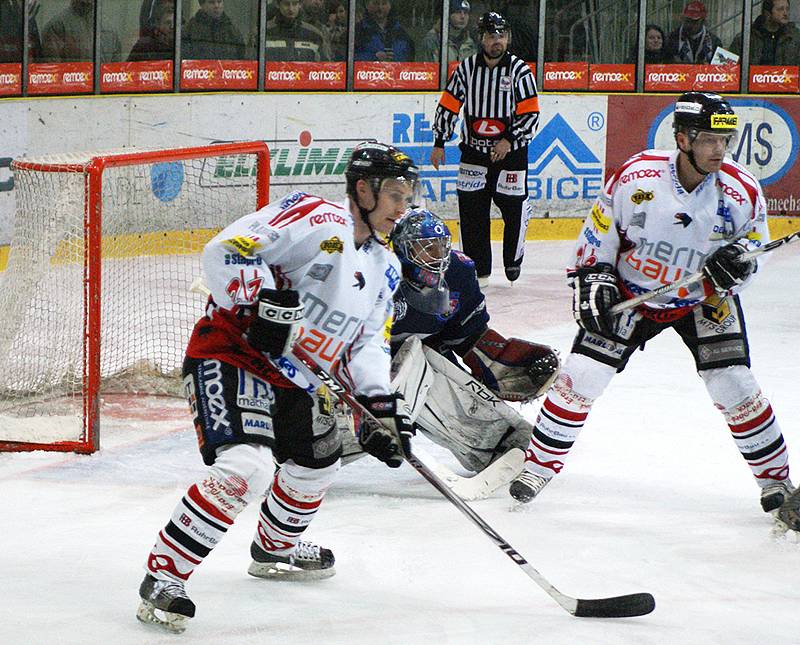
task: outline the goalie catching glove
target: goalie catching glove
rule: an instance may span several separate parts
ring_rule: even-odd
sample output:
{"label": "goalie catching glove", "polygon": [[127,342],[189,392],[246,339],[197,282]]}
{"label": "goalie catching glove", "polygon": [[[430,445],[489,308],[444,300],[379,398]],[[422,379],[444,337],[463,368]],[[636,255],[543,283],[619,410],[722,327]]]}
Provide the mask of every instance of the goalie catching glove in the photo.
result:
{"label": "goalie catching glove", "polygon": [[726,295],[729,290],[743,283],[755,270],[756,264],[754,260],[740,260],[739,257],[748,250],[741,244],[735,242],[717,249],[707,258],[702,270],[704,275],[711,283],[718,294]]}
{"label": "goalie catching glove", "polygon": [[554,380],[558,373],[560,364],[557,353],[548,346],[529,342],[518,338],[505,338],[490,327],[480,337],[471,349],[463,355],[463,360],[475,378],[482,383],[503,400],[524,402],[529,401],[543,394]]}
{"label": "goalie catching glove", "polygon": [[403,395],[399,393],[369,396],[358,396],[357,399],[379,424],[366,415],[362,415],[358,438],[363,450],[393,468],[399,467],[410,450],[410,439],[415,433],[415,428],[409,416]]}
{"label": "goalie catching glove", "polygon": [[299,293],[294,290],[281,290],[265,288],[260,290],[255,311],[255,316],[247,331],[247,339],[251,346],[274,357],[289,354],[299,332],[300,324],[303,319],[304,305],[299,302]]}
{"label": "goalie catching glove", "polygon": [[612,315],[610,311],[613,306],[620,302],[621,298],[617,284],[617,279],[612,266],[606,263],[599,263],[591,267],[582,267],[574,271],[569,277],[573,278],[573,315],[579,326],[589,333],[596,334],[613,339],[615,335],[615,329],[617,316]]}

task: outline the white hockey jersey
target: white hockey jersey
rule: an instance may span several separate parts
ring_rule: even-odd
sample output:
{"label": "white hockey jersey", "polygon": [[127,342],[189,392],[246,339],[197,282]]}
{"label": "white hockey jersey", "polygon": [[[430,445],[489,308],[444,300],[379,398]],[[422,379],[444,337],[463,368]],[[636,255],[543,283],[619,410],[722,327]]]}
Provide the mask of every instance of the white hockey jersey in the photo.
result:
{"label": "white hockey jersey", "polygon": [[[727,158],[719,172],[709,174],[690,194],[679,184],[676,165],[679,150],[672,151],[648,150],[631,157],[610,178],[585,221],[576,246],[575,268],[604,262],[616,267],[621,289],[628,298],[646,292],[700,270],[706,257],[716,249],[738,239],[751,251],[769,241],[765,200],[758,181],[745,168]],[[683,289],[658,296],[644,304],[645,310],[672,310],[695,305],[714,292],[702,281]]]}
{"label": "white hockey jersey", "polygon": [[[244,338],[260,288],[295,289],[305,307],[304,320],[297,343],[328,372],[337,373],[359,394],[372,395],[390,392],[389,326],[393,310],[392,297],[401,279],[399,262],[392,252],[371,238],[357,249],[354,240],[354,226],[348,204],[337,204],[297,191],[280,200],[238,220],[224,229],[205,246],[202,259],[205,276],[211,295],[205,317],[197,322],[186,355],[195,358],[216,358],[246,369],[278,385],[289,386],[265,355],[251,347]],[[300,387],[307,387],[308,381],[285,366],[282,374]]]}

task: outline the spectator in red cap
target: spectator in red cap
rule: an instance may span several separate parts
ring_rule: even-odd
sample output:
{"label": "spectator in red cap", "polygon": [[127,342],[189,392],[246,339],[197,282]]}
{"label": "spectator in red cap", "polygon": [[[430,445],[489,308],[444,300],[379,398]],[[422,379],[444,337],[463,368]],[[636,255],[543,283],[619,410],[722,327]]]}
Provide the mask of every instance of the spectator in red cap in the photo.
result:
{"label": "spectator in red cap", "polygon": [[680,25],[668,37],[666,49],[675,59],[677,63],[689,63],[706,64],[710,63],[716,48],[722,45],[718,36],[709,31],[705,25],[707,13],[706,6],[701,2],[696,0],[688,3],[684,8]]}

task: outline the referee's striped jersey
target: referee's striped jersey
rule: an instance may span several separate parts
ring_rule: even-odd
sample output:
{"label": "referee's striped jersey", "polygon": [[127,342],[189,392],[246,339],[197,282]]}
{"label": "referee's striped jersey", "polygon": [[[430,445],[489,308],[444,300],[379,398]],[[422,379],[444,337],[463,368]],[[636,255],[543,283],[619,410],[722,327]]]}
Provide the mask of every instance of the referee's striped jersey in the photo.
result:
{"label": "referee's striped jersey", "polygon": [[464,106],[464,117],[461,128],[461,141],[470,147],[481,152],[488,153],[499,139],[506,138],[515,150],[528,144],[535,134],[539,118],[539,107],[535,79],[528,65],[520,58],[507,52],[492,70],[486,64],[482,51],[462,61],[451,76],[438,104],[433,126],[436,147],[441,147],[451,138],[460,110]]}

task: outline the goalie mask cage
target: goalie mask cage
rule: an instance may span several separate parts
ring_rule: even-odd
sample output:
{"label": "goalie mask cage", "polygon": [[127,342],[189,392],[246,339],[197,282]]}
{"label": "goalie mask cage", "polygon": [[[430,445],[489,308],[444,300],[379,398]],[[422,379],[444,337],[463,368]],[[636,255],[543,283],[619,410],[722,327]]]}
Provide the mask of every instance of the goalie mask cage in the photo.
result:
{"label": "goalie mask cage", "polygon": [[194,278],[200,276],[200,254],[205,243],[226,225],[268,203],[269,154],[263,141],[166,150],[131,150],[82,155],[63,155],[13,161],[16,206],[5,270],[0,272],[0,451],[48,450],[90,453],[99,448],[100,397],[107,392],[180,395],[182,358],[193,326],[203,312],[205,297],[189,291]]}

